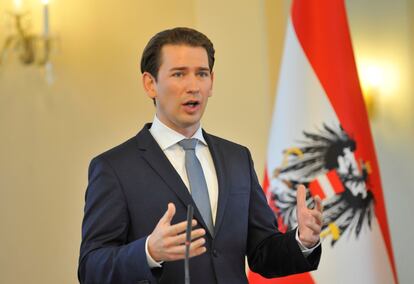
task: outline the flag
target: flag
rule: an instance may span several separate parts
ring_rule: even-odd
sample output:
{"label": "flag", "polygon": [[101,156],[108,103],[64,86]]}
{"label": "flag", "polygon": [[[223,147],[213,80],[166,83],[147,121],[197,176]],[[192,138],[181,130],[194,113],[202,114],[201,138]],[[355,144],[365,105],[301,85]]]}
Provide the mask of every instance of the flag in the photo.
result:
{"label": "flag", "polygon": [[323,216],[324,220],[321,235],[322,255],[318,270],[311,272],[275,279],[267,280],[253,273],[249,273],[249,281],[254,284],[269,283],[398,283],[380,178],[379,170],[353,53],[344,0],[293,0],[291,12],[288,22],[284,50],[268,148],[264,187],[269,202],[278,218],[280,229],[291,229],[296,227],[296,185],[303,184],[308,187],[307,204],[313,206],[313,196],[318,195],[322,198],[324,209]]}

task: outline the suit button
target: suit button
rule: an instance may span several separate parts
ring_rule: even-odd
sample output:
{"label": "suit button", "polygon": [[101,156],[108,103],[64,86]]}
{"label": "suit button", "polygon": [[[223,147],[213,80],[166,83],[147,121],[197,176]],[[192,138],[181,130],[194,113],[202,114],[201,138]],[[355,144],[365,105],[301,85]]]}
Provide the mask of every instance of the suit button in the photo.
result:
{"label": "suit button", "polygon": [[218,257],[218,253],[216,249],[213,249],[212,254],[214,257]]}

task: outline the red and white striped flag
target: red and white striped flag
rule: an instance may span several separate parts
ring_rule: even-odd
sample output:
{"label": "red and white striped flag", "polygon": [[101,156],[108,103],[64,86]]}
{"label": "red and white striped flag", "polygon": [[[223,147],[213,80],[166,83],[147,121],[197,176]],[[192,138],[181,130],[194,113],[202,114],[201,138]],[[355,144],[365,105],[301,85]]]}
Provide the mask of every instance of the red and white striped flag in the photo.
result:
{"label": "red and white striped flag", "polygon": [[310,190],[306,201],[312,206],[312,195],[320,195],[324,205],[324,222],[321,238],[323,248],[321,261],[317,271],[277,279],[267,280],[253,273],[249,274],[250,283],[265,283],[398,283],[381,185],[379,170],[354,58],[346,14],[344,0],[294,0],[287,28],[284,51],[269,144],[264,186],[269,202],[277,214],[280,227],[285,230],[296,227],[296,184],[304,183]]}

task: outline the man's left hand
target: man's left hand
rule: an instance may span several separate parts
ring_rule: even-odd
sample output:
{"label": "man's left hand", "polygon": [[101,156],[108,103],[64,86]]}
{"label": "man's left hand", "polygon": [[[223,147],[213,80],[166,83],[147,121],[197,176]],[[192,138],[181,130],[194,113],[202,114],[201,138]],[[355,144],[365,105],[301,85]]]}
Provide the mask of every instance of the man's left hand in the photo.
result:
{"label": "man's left hand", "polygon": [[307,247],[307,248],[311,248],[316,245],[319,241],[322,224],[322,216],[323,208],[321,200],[319,196],[314,197],[315,204],[315,208],[309,209],[306,204],[306,189],[304,185],[299,185],[297,189],[297,218],[298,222],[299,238],[303,245]]}

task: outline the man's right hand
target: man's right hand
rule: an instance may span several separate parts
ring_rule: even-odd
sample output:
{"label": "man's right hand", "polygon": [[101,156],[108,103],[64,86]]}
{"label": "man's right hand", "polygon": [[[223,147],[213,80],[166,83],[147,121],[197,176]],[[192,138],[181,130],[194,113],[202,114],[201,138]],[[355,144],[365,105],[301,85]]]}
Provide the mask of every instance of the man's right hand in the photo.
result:
{"label": "man's right hand", "polygon": [[[185,258],[185,246],[187,221],[184,221],[174,225],[171,225],[171,221],[176,211],[174,203],[169,203],[167,211],[159,221],[154,230],[149,237],[148,242],[148,251],[150,255],[156,262],[180,260]],[[201,237],[206,233],[204,229],[200,228],[191,231],[191,237],[192,241],[190,247],[190,257],[198,256],[206,252],[206,248],[204,247],[205,239]],[[198,223],[194,218],[191,223],[193,227]]]}

